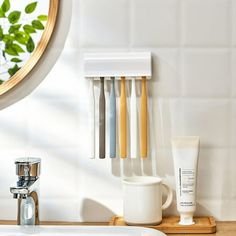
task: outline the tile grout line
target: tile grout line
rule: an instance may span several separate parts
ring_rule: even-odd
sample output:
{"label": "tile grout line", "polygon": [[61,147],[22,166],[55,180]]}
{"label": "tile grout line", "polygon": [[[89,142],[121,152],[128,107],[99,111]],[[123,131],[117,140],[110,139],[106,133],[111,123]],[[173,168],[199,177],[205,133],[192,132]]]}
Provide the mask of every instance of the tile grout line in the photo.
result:
{"label": "tile grout line", "polygon": [[178,65],[178,73],[180,77],[179,79],[180,83],[180,93],[179,98],[182,100],[184,97],[184,77],[183,73],[184,69],[184,60],[183,62],[184,50],[185,48],[183,44],[184,36],[184,5],[183,0],[179,0],[179,15],[178,13],[179,21],[179,32],[180,30],[179,37],[179,57],[180,59]]}
{"label": "tile grout line", "polygon": [[229,46],[230,54],[229,70],[230,76],[229,74],[230,78],[230,98],[233,98],[233,48],[234,50],[233,43],[233,20],[234,16],[233,1],[231,0],[229,0],[229,8],[230,6],[229,15],[229,20],[230,34],[229,32],[230,42],[229,40],[230,48]]}
{"label": "tile grout line", "polygon": [[[210,50],[225,49],[229,49],[231,48],[236,49],[236,47],[235,45],[223,46],[206,46],[202,45],[198,46],[189,46],[185,45],[187,46],[182,46],[182,48],[192,50]],[[151,46],[147,46],[149,47],[143,46],[135,46],[133,47],[131,43],[130,42],[129,47],[130,49],[134,48],[134,49],[144,50],[148,48],[157,49],[180,49],[181,45],[177,46],[175,45]],[[114,48],[119,51],[120,50],[124,50],[127,48],[123,46],[109,46],[109,45],[105,47],[95,46],[84,46],[81,48],[88,51],[91,50],[96,50],[100,51],[105,50],[114,50]],[[132,38],[131,36],[130,38]],[[131,39],[130,41],[132,41]],[[66,49],[65,50],[66,52]]]}
{"label": "tile grout line", "polygon": [[229,70],[230,82],[230,95],[229,114],[229,128],[230,142],[229,147],[230,145],[229,152],[230,152],[229,155],[231,155],[231,149],[233,146],[233,136],[232,132],[233,118],[233,83],[233,47],[233,28],[234,10],[233,5],[234,7],[233,0],[230,0],[229,3],[230,8],[229,13],[230,35],[230,47],[231,45],[230,52]]}
{"label": "tile grout line", "polygon": [[128,48],[130,49],[134,48],[132,47],[133,43],[133,27],[132,29],[133,24],[132,20],[134,19],[133,14],[133,9],[134,5],[133,0],[128,0],[128,5],[129,11],[128,9],[129,17],[128,32]]}

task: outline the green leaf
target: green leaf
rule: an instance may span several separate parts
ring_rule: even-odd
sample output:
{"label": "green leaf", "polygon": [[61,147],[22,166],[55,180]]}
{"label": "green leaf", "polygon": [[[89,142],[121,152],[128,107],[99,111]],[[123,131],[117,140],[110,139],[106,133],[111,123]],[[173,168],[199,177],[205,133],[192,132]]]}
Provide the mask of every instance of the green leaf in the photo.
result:
{"label": "green leaf", "polygon": [[38,20],[33,20],[32,23],[32,25],[35,29],[42,30],[44,29],[44,25]]}
{"label": "green leaf", "polygon": [[10,46],[6,48],[5,49],[5,53],[9,55],[16,56],[18,56],[19,55],[16,50],[15,50]]}
{"label": "green leaf", "polygon": [[13,46],[13,41],[9,40],[8,40],[5,45],[5,53],[10,54],[8,55],[18,56],[19,55],[17,51]]}
{"label": "green leaf", "polygon": [[0,79],[0,86],[3,82],[4,84],[4,80]]}
{"label": "green leaf", "polygon": [[33,2],[29,4],[25,7],[25,12],[28,14],[32,13],[32,11],[33,13],[36,8],[37,4],[37,2]]}
{"label": "green leaf", "polygon": [[12,56],[18,56],[19,54],[17,52],[10,48],[6,49],[5,48],[5,53]]}
{"label": "green leaf", "polygon": [[18,53],[21,53],[26,52],[17,44],[12,44],[12,48]]}
{"label": "green leaf", "polygon": [[14,33],[20,29],[21,25],[22,24],[18,24],[16,25],[11,25],[8,31],[10,33],[8,34]]}
{"label": "green leaf", "polygon": [[5,53],[10,55],[17,56],[18,56],[18,52],[12,47],[13,42],[9,40],[8,40],[5,45]]}
{"label": "green leaf", "polygon": [[4,37],[2,26],[0,24],[0,41],[4,40],[3,39],[3,35]]}
{"label": "green leaf", "polygon": [[19,31],[15,33],[15,40],[19,43],[23,45],[27,45],[27,43],[29,39],[30,36],[26,33],[22,31]]}
{"label": "green leaf", "polygon": [[8,71],[9,75],[12,76],[21,68],[17,66],[19,65],[15,64],[14,67],[10,68]]}
{"label": "green leaf", "polygon": [[20,18],[21,14],[21,12],[19,11],[14,11],[10,13],[8,17],[9,22],[12,24],[14,24],[18,22]]}
{"label": "green leaf", "polygon": [[23,61],[22,60],[18,58],[13,58],[12,57],[11,62],[19,63]]}
{"label": "green leaf", "polygon": [[33,39],[30,37],[26,46],[28,52],[31,53],[32,53],[35,48],[35,45]]}
{"label": "green leaf", "polygon": [[48,20],[48,16],[46,15],[39,15],[38,18],[38,20],[43,21],[47,21]]}
{"label": "green leaf", "polygon": [[0,9],[0,18],[5,18],[5,16],[6,18],[5,13],[2,9],[1,7]]}
{"label": "green leaf", "polygon": [[13,41],[14,40],[14,36],[8,35],[10,34],[7,34],[3,35],[3,40],[6,44],[8,41]]}
{"label": "green leaf", "polygon": [[8,0],[4,0],[4,2],[2,4],[1,9],[4,11],[2,12],[6,12],[9,11],[10,7],[10,1]]}
{"label": "green leaf", "polygon": [[33,33],[37,32],[36,31],[33,26],[27,24],[23,26],[24,31],[29,34]]}

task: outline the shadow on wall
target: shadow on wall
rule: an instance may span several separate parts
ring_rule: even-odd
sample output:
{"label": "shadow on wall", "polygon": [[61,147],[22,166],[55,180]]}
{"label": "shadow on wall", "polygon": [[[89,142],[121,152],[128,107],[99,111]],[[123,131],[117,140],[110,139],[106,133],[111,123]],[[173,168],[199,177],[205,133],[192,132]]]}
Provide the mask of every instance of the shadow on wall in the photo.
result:
{"label": "shadow on wall", "polygon": [[197,203],[197,208],[196,206],[197,209],[196,216],[204,216],[202,215],[206,216],[210,216],[214,215],[213,212],[209,211],[208,209],[198,202]]}
{"label": "shadow on wall", "polygon": [[[166,75],[165,71],[171,71],[172,74],[177,74],[176,69],[166,61],[157,55],[154,55],[153,60],[153,76],[151,80],[147,82],[148,98],[148,151],[149,151],[147,159],[138,158],[132,159],[130,158],[130,150],[127,150],[128,154],[128,158],[124,159],[116,158],[111,160],[111,169],[113,175],[119,177],[147,175],[151,175],[163,177],[170,176],[174,176],[172,165],[171,149],[170,149],[172,133],[170,100],[168,96],[164,97],[159,96],[158,90],[160,92],[159,86],[163,87],[164,79],[162,74]],[[130,104],[131,82],[127,81],[126,83],[127,87],[127,121],[130,121]],[[137,103],[138,117],[140,113],[140,111],[141,81],[136,82]],[[119,97],[120,99],[119,83],[117,83],[117,89],[116,93],[117,99],[117,112],[119,116]],[[128,143],[131,135],[128,131]],[[117,138],[118,142],[117,147],[119,147],[119,137],[118,135]],[[119,148],[118,149],[117,157],[119,157]],[[156,70],[157,66],[161,70]],[[117,130],[119,133],[119,124]]]}
{"label": "shadow on wall", "polygon": [[107,222],[107,219],[111,219],[116,214],[113,212],[108,208],[100,203],[90,199],[85,198],[82,203],[81,211],[80,214],[80,218],[85,222]]}

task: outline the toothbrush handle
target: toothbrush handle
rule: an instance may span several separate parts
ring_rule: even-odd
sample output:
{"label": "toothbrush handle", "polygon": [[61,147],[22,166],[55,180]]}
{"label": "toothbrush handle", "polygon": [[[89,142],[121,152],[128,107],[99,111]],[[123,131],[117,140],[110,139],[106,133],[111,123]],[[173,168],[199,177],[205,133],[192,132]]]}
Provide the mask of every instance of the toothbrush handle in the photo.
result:
{"label": "toothbrush handle", "polygon": [[89,158],[94,159],[95,157],[95,106],[94,93],[93,80],[90,81],[89,96],[89,108],[88,106],[89,112],[88,116],[89,118],[89,137],[90,142],[89,153]]}
{"label": "toothbrush handle", "polygon": [[100,159],[104,159],[105,157],[105,122],[105,102],[104,85],[104,77],[100,78],[101,83],[100,85],[100,89],[99,106],[99,157]]}
{"label": "toothbrush handle", "polygon": [[115,83],[114,78],[111,78],[111,84],[110,101],[110,158],[115,158],[116,156],[116,104],[115,87]]}
{"label": "toothbrush handle", "polygon": [[121,88],[120,105],[120,156],[121,158],[125,158],[127,157],[126,148],[126,109],[127,111],[126,104],[126,94],[125,81],[125,77],[121,77]]}
{"label": "toothbrush handle", "polygon": [[147,158],[147,99],[146,82],[146,77],[142,77],[142,86],[141,103],[141,111],[140,124],[141,122],[140,129],[140,156],[143,158]]}
{"label": "toothbrush handle", "polygon": [[135,158],[138,156],[137,143],[138,130],[137,129],[137,119],[138,121],[137,112],[137,102],[136,93],[135,82],[135,78],[132,78],[132,87],[130,103],[130,139],[130,148],[131,158]]}

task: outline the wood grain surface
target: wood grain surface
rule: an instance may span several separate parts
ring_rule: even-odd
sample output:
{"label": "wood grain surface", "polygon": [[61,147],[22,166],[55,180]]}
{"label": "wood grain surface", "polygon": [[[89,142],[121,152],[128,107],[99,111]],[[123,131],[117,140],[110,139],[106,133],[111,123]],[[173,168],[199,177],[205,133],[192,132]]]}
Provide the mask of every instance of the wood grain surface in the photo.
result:
{"label": "wood grain surface", "polygon": [[[177,234],[182,233],[195,234],[202,233],[207,234],[216,232],[216,223],[214,218],[212,217],[195,217],[194,220],[195,224],[193,225],[188,226],[180,225],[179,222],[179,217],[175,216],[170,216],[172,217],[165,217],[160,224],[152,226],[144,225],[136,225],[138,226],[142,226],[159,230],[165,233],[171,233],[169,234],[179,233]],[[109,224],[115,226],[126,226],[126,224],[124,221],[123,217],[116,216],[111,219],[111,220]]]}

